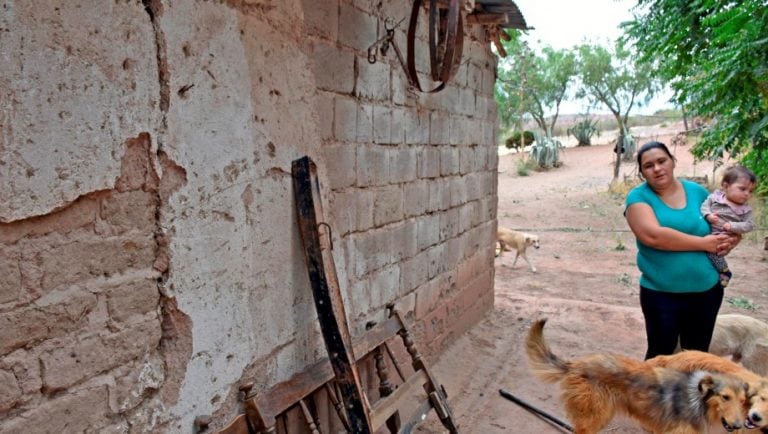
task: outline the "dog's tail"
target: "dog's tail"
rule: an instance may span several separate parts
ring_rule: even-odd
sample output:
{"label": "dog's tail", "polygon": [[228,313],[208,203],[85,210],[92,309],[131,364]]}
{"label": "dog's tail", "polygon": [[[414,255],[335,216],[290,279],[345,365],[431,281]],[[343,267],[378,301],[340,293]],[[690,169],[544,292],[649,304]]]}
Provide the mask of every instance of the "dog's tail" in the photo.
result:
{"label": "dog's tail", "polygon": [[569,364],[554,354],[545,341],[543,335],[543,329],[547,319],[540,319],[533,324],[528,334],[526,342],[526,349],[531,369],[538,377],[544,381],[552,383],[556,382],[562,379],[569,370]]}

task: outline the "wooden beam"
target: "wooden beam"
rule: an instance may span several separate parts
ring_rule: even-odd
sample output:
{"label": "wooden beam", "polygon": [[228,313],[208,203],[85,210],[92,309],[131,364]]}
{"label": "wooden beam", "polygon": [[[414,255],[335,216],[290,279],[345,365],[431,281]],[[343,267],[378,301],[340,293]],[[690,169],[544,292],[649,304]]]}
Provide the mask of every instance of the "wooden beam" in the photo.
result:
{"label": "wooden beam", "polygon": [[475,12],[467,15],[467,23],[469,24],[492,25],[507,24],[509,20],[507,14],[501,13],[502,14],[495,13]]}

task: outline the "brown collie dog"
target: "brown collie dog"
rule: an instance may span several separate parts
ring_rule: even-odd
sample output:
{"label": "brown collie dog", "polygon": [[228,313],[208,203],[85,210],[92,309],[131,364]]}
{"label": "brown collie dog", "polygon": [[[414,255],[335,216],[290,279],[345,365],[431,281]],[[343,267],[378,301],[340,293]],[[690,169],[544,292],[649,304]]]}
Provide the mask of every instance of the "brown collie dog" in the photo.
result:
{"label": "brown collie dog", "polygon": [[686,350],[672,355],[664,355],[655,357],[646,361],[650,366],[676,369],[687,372],[702,370],[730,374],[743,380],[748,385],[744,427],[750,429],[759,428],[764,432],[768,432],[768,379],[762,377],[732,361],[716,355],[699,351]]}
{"label": "brown collie dog", "polygon": [[700,370],[689,372],[652,366],[642,361],[619,355],[596,354],[568,361],[564,360],[553,354],[543,337],[543,328],[546,320],[535,321],[529,332],[526,343],[526,349],[532,371],[545,382],[560,382],[562,393],[561,397],[576,434],[596,434],[609,423],[617,412],[633,417],[643,428],[653,433],[678,434],[693,434],[706,432],[709,426],[721,424],[728,430],[740,429],[743,425],[747,383],[734,376]]}

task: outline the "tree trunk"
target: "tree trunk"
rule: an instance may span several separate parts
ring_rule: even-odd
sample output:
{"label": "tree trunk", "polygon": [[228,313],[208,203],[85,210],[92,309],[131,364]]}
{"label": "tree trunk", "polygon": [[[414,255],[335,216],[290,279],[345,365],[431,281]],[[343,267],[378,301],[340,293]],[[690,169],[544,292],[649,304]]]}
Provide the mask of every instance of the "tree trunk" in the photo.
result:
{"label": "tree trunk", "polygon": [[619,176],[622,158],[624,137],[623,133],[620,133],[616,144],[614,148],[615,158],[616,158],[614,166],[613,180],[614,182],[618,180]]}

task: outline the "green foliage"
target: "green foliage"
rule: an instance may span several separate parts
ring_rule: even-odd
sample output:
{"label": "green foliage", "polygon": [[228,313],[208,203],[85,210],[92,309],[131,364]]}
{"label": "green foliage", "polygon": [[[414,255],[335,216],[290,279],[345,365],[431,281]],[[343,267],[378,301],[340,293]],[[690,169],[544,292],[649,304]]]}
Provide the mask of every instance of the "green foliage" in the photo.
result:
{"label": "green foliage", "polygon": [[536,139],[529,152],[530,157],[539,167],[547,169],[550,168],[558,167],[562,164],[559,159],[559,150],[564,147],[561,142],[548,136],[543,137],[535,133]]}
{"label": "green foliage", "polygon": [[591,145],[591,137],[596,134],[599,136],[599,130],[597,126],[598,121],[586,117],[577,123],[572,127],[567,130],[567,133],[574,136],[578,142],[578,146],[587,146]]}
{"label": "green foliage", "polygon": [[639,0],[635,20],[624,24],[627,41],[632,42],[645,61],[654,63],[658,69],[658,76],[669,82],[675,94],[675,100],[686,108],[690,115],[703,117],[712,120],[692,150],[697,159],[718,158],[726,153],[754,171],[759,179],[758,191],[762,194],[768,193],[768,164],[765,159],[768,147],[768,41],[768,9],[764,0],[742,0],[737,2],[729,0]]}
{"label": "green foliage", "polygon": [[531,171],[535,168],[535,163],[530,160],[525,159],[521,159],[516,161],[516,171],[519,176],[529,176]]}
{"label": "green foliage", "polygon": [[[509,149],[521,149],[521,135],[519,131],[514,131],[505,141],[505,146]],[[522,133],[522,139],[523,147],[530,146],[534,142],[535,138],[533,132],[527,130]]]}
{"label": "green foliage", "polygon": [[731,305],[735,307],[740,308],[747,310],[755,310],[760,307],[752,301],[748,299],[741,297],[726,297],[726,301]]}
{"label": "green foliage", "polygon": [[[556,124],[561,102],[567,98],[571,82],[578,74],[575,54],[569,50],[557,50],[545,45],[538,53],[531,50],[523,40],[521,31],[508,30],[512,40],[502,42],[509,56],[499,60],[494,95],[499,108],[500,122],[507,128],[514,124],[521,123],[524,116],[530,116],[543,131],[552,130]],[[546,117],[546,114],[553,112],[554,116]]]}
{"label": "green foliage", "polygon": [[[617,44],[611,49],[596,45],[582,44],[578,49],[578,59],[581,70],[581,86],[575,96],[587,98],[594,106],[602,105],[610,110],[617,122],[619,130],[624,131],[628,130],[628,120],[629,114],[634,107],[646,104],[658,89],[659,83],[653,78],[651,66],[646,63],[637,62],[634,54],[621,44]],[[613,180],[618,179],[622,158],[616,158],[615,163]]]}

